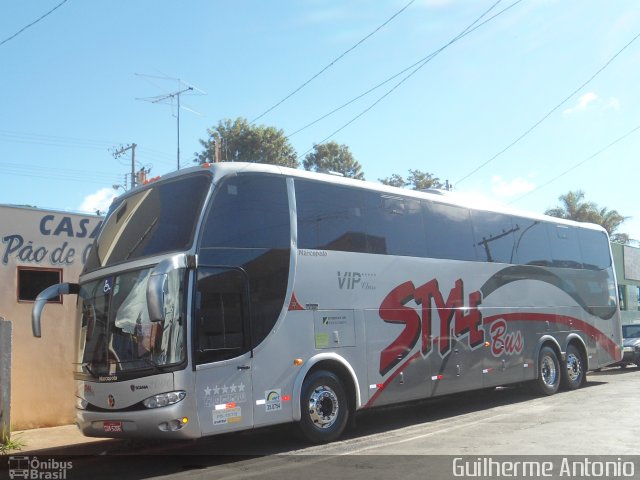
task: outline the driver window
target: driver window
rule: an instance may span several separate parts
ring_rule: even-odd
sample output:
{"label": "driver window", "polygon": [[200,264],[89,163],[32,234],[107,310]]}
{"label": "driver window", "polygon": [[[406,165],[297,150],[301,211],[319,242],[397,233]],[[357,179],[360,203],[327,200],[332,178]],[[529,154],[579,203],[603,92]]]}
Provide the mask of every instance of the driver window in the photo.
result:
{"label": "driver window", "polygon": [[224,360],[240,356],[249,350],[249,342],[246,334],[248,317],[246,310],[245,279],[239,270],[213,268],[200,268],[198,274],[196,301],[197,334],[196,349],[196,362],[200,364]]}

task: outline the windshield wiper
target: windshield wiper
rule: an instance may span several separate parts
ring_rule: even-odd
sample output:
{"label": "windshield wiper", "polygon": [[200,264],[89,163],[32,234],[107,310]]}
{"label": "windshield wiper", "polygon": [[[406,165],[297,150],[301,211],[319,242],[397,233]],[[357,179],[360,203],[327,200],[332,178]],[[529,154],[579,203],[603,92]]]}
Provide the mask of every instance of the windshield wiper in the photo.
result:
{"label": "windshield wiper", "polygon": [[142,357],[136,359],[121,361],[117,362],[118,365],[121,365],[141,362],[146,364],[154,369],[159,373],[163,373],[166,371],[166,367],[162,365],[158,364],[149,358]]}
{"label": "windshield wiper", "polygon": [[99,377],[94,373],[90,367],[89,369],[89,362],[87,362],[81,364],[81,368],[87,371],[92,377],[97,378]]}
{"label": "windshield wiper", "polygon": [[148,235],[156,224],[160,218],[156,217],[155,218],[140,238],[135,244],[129,251],[125,259],[126,260],[130,258],[130,257],[133,253],[144,240]]}

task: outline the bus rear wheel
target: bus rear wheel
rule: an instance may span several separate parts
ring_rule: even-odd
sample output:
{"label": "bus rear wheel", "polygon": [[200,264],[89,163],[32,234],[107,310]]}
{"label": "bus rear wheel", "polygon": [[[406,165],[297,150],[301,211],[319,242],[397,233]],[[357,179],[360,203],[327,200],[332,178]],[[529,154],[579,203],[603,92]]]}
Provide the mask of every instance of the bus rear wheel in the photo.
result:
{"label": "bus rear wheel", "polygon": [[340,380],[333,372],[318,370],[307,377],[303,384],[301,398],[301,412],[302,416],[299,425],[301,432],[306,439],[314,443],[326,443],[336,440],[342,433],[347,425],[349,414],[348,402],[345,390]]}
{"label": "bus rear wheel", "polygon": [[536,391],[544,395],[553,395],[558,391],[560,384],[560,376],[561,378],[560,365],[557,356],[553,349],[545,346],[540,351],[537,364],[538,374],[537,378],[534,382],[534,384]]}
{"label": "bus rear wheel", "polygon": [[561,379],[562,387],[569,390],[574,390],[580,387],[584,384],[586,378],[585,375],[585,363],[582,355],[578,349],[573,345],[569,345],[566,353],[566,357],[562,371]]}

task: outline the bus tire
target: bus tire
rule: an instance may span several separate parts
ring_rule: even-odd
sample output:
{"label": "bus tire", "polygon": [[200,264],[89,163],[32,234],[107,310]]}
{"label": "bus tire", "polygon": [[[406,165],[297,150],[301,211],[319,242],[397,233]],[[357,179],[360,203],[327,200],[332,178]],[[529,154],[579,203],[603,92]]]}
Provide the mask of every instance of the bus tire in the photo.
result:
{"label": "bus tire", "polygon": [[569,390],[574,390],[581,387],[585,381],[585,363],[582,355],[578,349],[573,345],[569,345],[566,352],[565,359],[561,374],[561,383],[563,388]]}
{"label": "bus tire", "polygon": [[327,443],[335,440],[343,433],[349,418],[349,411],[348,400],[342,382],[332,371],[318,370],[309,375],[303,382],[301,397],[301,419],[299,423],[300,430],[304,438],[314,443]]}
{"label": "bus tire", "polygon": [[560,384],[560,376],[561,378],[560,365],[556,353],[552,348],[545,346],[540,351],[537,364],[537,378],[534,382],[534,385],[537,392],[546,395],[553,395],[558,391]]}

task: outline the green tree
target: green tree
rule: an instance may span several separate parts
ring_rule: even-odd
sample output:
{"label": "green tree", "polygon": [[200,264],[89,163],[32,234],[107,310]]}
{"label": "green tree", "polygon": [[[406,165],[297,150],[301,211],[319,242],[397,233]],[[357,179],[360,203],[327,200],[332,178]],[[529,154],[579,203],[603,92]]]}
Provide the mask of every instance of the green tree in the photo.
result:
{"label": "green tree", "polygon": [[406,187],[410,187],[414,190],[424,190],[432,188],[443,188],[444,185],[439,178],[430,173],[419,170],[413,170],[409,169],[409,175],[406,180],[398,174],[392,174],[392,176],[383,179],[379,179],[380,182],[386,185],[404,188]]}
{"label": "green tree", "polygon": [[610,210],[606,207],[601,208],[593,202],[589,202],[585,200],[585,195],[583,191],[579,190],[576,191],[571,191],[559,197],[561,204],[553,208],[545,210],[545,214],[559,218],[567,219],[582,222],[594,223],[602,226],[608,233],[613,242],[627,244],[630,240],[628,234],[617,232],[618,229],[627,218],[615,210]]}
{"label": "green tree", "polygon": [[195,154],[194,163],[213,163],[216,159],[216,149],[218,152],[218,161],[231,161],[240,162],[263,163],[297,168],[300,164],[297,160],[297,154],[282,130],[271,126],[261,126],[252,125],[244,118],[239,117],[235,120],[227,119],[218,122],[217,126],[207,130],[208,138],[199,140],[204,150]]}
{"label": "green tree", "polygon": [[597,207],[594,203],[585,201],[585,195],[583,191],[579,190],[575,192],[571,191],[566,194],[559,197],[561,204],[562,205],[546,210],[545,214],[559,218],[572,220],[582,222],[592,222],[593,214]]}
{"label": "green tree", "polygon": [[305,170],[318,172],[329,171],[338,172],[349,178],[364,180],[365,178],[360,163],[354,158],[347,145],[339,144],[334,141],[321,144],[315,144],[312,152],[306,155],[303,164]]}
{"label": "green tree", "polygon": [[378,179],[380,182],[386,185],[401,188],[407,187],[408,183],[403,177],[399,175],[394,173],[391,177],[389,177],[382,179]]}

